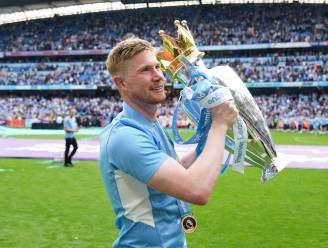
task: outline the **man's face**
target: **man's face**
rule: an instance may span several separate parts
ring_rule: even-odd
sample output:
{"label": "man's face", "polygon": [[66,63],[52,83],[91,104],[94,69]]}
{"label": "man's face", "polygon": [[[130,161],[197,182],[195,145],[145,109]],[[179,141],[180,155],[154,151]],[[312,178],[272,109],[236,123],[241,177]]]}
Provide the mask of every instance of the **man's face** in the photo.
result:
{"label": "man's face", "polygon": [[75,112],[77,112],[73,109],[71,109],[69,113],[70,113],[70,117],[74,117],[75,116]]}
{"label": "man's face", "polygon": [[130,61],[125,62],[125,66],[123,78],[125,84],[124,91],[126,97],[135,102],[150,104],[158,104],[164,101],[166,97],[164,90],[164,77],[159,64],[157,60],[153,51],[144,51],[134,56]]}

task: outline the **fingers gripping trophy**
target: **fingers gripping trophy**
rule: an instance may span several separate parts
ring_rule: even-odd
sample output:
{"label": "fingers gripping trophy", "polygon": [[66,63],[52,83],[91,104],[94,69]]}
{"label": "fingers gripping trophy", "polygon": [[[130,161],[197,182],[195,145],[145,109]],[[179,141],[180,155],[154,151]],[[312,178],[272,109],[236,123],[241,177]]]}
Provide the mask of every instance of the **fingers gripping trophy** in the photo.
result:
{"label": "fingers gripping trophy", "polygon": [[[175,142],[181,144],[197,144],[196,153],[198,156],[204,147],[211,122],[211,109],[226,101],[233,99],[239,111],[239,115],[233,126],[228,130],[225,141],[225,147],[229,155],[222,168],[221,173],[223,174],[226,168],[230,166],[237,172],[244,173],[244,163],[246,162],[263,170],[261,180],[265,182],[273,177],[285,167],[277,158],[277,153],[271,135],[264,118],[259,108],[243,82],[233,69],[228,66],[217,66],[208,70],[202,60],[204,53],[199,51],[185,20],[181,22],[177,20],[174,24],[177,28],[177,37],[171,37],[161,30],[159,33],[163,41],[163,50],[157,53],[157,57],[163,70],[173,82],[178,82],[184,84],[184,88],[180,93],[180,97],[173,118],[173,126],[172,128]],[[197,128],[195,133],[189,140],[185,141],[180,137],[176,124],[178,112],[181,108],[187,115]],[[233,154],[233,160],[230,164],[230,158]]]}

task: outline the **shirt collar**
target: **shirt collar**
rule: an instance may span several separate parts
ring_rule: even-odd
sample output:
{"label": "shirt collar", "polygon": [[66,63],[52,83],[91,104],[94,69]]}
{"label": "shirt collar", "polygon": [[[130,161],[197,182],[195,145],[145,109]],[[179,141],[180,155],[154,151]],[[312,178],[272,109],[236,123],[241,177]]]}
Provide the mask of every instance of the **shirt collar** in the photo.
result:
{"label": "shirt collar", "polygon": [[136,110],[125,102],[123,102],[123,115],[134,120],[135,120],[141,124],[148,127],[152,127],[155,122],[157,121],[152,122],[149,120]]}

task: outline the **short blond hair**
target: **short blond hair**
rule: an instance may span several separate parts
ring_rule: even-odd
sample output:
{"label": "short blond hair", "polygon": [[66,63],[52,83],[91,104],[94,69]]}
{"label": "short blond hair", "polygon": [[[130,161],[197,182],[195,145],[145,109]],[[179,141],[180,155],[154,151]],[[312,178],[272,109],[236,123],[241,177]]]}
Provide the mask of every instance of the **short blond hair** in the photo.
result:
{"label": "short blond hair", "polygon": [[107,69],[111,75],[115,75],[120,71],[122,64],[123,63],[127,60],[128,60],[132,58],[136,55],[144,51],[148,50],[153,51],[155,50],[151,43],[145,40],[137,38],[129,38],[118,43],[110,52],[108,56],[106,61],[106,65]]}

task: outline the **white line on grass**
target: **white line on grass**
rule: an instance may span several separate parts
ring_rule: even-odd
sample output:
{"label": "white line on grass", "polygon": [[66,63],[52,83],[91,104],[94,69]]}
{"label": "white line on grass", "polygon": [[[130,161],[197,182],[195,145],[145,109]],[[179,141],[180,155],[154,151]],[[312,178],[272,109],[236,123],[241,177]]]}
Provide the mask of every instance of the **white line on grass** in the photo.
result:
{"label": "white line on grass", "polygon": [[4,169],[0,168],[0,172],[13,172],[16,170],[12,169]]}

